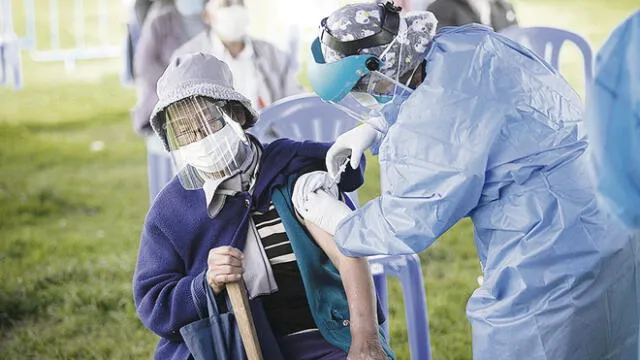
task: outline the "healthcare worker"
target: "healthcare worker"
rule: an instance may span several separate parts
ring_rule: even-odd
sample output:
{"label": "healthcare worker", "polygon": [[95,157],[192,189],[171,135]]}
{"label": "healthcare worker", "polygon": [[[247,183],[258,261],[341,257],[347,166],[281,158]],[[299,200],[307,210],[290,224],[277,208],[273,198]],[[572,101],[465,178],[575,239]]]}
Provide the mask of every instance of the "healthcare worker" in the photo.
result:
{"label": "healthcare worker", "polygon": [[293,64],[289,56],[271,43],[252,37],[248,33],[250,23],[249,12],[243,0],[208,0],[206,4],[203,16],[209,27],[175,51],[173,57],[189,53],[200,52],[209,53],[224,61],[231,69],[234,79],[234,86],[237,90],[251,101],[253,107],[259,110],[282,98],[304,92],[303,88],[297,83]]}
{"label": "healthcare worker", "polygon": [[586,127],[591,145],[589,150],[598,182],[598,192],[603,203],[628,227],[640,229],[640,68],[640,9],[618,26],[597,54],[594,81],[589,85]]}
{"label": "healthcare worker", "polygon": [[578,359],[583,360],[638,359],[640,268],[639,240],[598,207],[585,153],[587,143],[581,133],[582,108],[580,98],[559,73],[532,52],[482,25],[443,28],[433,37],[436,24],[432,14],[425,12],[401,15],[392,4],[346,4],[322,21],[320,35],[311,46],[314,59],[309,66],[310,83],[319,96],[357,115],[366,123],[341,135],[329,151],[326,163],[332,176],[350,155],[352,167],[358,164],[360,155],[369,146],[379,157],[382,195],[352,213],[319,188],[312,192],[293,194],[296,207],[303,217],[335,235],[335,240],[343,253],[357,257],[378,254],[407,254],[422,251],[463,217],[470,217],[474,225],[474,239],[484,275],[484,284],[473,292],[466,308],[472,328],[474,359]]}

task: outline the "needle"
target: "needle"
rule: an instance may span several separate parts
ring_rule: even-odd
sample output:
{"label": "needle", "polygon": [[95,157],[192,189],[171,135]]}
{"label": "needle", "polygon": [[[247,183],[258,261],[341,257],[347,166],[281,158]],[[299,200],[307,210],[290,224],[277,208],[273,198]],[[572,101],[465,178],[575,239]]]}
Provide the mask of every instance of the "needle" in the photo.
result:
{"label": "needle", "polygon": [[350,160],[349,158],[346,158],[344,162],[340,165],[338,171],[335,176],[331,178],[331,183],[330,181],[329,187],[331,187],[337,184],[340,180],[341,175],[346,169],[346,167]]}

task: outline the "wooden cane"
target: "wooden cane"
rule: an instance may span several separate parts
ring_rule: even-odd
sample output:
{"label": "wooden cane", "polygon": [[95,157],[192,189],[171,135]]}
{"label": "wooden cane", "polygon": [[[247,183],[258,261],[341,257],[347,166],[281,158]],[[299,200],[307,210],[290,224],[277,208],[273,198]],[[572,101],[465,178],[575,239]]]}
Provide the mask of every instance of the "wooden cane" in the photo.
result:
{"label": "wooden cane", "polygon": [[244,282],[242,279],[240,281],[226,284],[227,290],[235,316],[248,360],[263,360],[260,346],[252,316],[250,305]]}

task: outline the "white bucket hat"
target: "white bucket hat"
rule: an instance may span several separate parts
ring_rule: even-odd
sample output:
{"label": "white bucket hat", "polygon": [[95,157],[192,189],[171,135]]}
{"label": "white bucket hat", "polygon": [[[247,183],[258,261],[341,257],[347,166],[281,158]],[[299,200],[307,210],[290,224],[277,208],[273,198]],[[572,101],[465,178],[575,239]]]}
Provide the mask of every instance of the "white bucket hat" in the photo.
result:
{"label": "white bucket hat", "polygon": [[159,99],[150,117],[150,122],[153,129],[163,142],[165,149],[169,152],[169,147],[166,132],[163,125],[165,121],[164,111],[171,103],[190,97],[199,95],[218,100],[232,100],[237,101],[245,107],[247,113],[244,128],[251,127],[258,120],[258,114],[252,107],[249,99],[234,90],[232,74],[228,66],[224,62],[209,54],[201,53],[193,53],[179,56],[171,62],[157,83],[157,94]]}

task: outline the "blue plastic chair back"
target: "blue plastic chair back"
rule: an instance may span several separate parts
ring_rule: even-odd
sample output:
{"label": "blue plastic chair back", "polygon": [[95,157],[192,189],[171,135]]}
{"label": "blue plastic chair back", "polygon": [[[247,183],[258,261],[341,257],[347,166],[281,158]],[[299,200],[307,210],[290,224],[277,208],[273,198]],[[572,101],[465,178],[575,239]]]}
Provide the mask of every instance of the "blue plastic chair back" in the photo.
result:
{"label": "blue plastic chair back", "polygon": [[305,140],[311,140],[321,142],[332,142],[341,134],[356,126],[359,122],[334,106],[323,101],[316,94],[300,94],[284,98],[272,104],[263,110],[259,120],[250,132],[263,142],[267,143],[279,138],[287,138],[300,141]]}
{"label": "blue plastic chair back", "polygon": [[590,83],[592,78],[593,66],[593,55],[592,50],[589,44],[584,38],[577,34],[563,29],[547,27],[524,27],[512,26],[500,31],[501,34],[527,47],[550,64],[554,68],[559,70],[559,57],[561,48],[565,42],[571,42],[575,44],[583,55],[584,63],[585,83]]}

